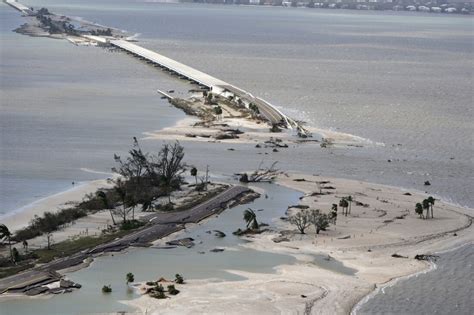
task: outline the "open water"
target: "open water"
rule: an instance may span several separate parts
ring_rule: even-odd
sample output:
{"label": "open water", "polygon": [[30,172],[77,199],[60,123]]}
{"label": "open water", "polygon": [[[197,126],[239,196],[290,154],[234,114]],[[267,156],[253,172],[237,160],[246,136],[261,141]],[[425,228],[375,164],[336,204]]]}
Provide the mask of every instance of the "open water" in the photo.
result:
{"label": "open water", "polygon": [[[75,16],[139,34],[142,45],[250,91],[276,104],[285,112],[318,127],[347,133],[363,138],[368,145],[362,148],[339,148],[324,150],[315,145],[298,147],[298,154],[291,150],[263,155],[250,145],[233,146],[234,152],[210,143],[185,143],[187,161],[202,169],[209,163],[213,173],[228,175],[241,170],[253,169],[261,162],[279,161],[280,168],[370,181],[424,191],[462,205],[472,207],[473,175],[473,17],[413,13],[277,8],[158,3],[126,0],[25,0],[25,4],[37,7],[45,6],[54,12]],[[113,164],[113,154],[126,152],[133,137],[171,125],[184,115],[159,98],[155,89],[174,89],[184,94],[191,86],[123,54],[92,47],[76,47],[65,41],[28,37],[10,32],[24,22],[18,14],[3,3],[0,7],[1,134],[0,169],[0,215],[17,210],[35,200],[70,187],[71,183],[106,177]],[[428,302],[435,296],[425,294],[415,281],[407,280],[402,287]],[[446,295],[472,290],[472,283],[461,277],[458,282],[460,290]],[[143,141],[146,150],[157,150],[161,144],[156,141]],[[449,302],[439,306],[442,313],[452,310]],[[461,255],[458,264],[467,264],[468,255]],[[378,311],[375,299],[366,306]],[[422,186],[427,179],[432,186]],[[441,285],[445,278],[437,278]]]}

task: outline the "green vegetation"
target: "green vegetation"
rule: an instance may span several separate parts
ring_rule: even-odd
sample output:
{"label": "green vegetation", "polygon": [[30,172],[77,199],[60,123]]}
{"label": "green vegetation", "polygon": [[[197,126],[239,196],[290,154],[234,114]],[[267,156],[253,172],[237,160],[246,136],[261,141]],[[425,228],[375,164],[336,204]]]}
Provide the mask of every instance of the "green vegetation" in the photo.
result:
{"label": "green vegetation", "polygon": [[345,198],[347,197],[344,197],[340,200],[339,205],[342,209],[342,214],[346,216],[348,215],[348,211],[349,203],[347,199]]}
{"label": "green vegetation", "polygon": [[111,169],[122,176],[123,180],[116,181],[115,190],[120,197],[121,207],[116,208],[118,213],[122,218],[122,223],[127,220],[130,212],[132,212],[132,221],[134,217],[134,211],[137,206],[141,204],[142,210],[152,210],[154,201],[158,198],[167,195],[171,204],[171,192],[178,190],[183,182],[182,174],[185,170],[185,166],[182,162],[184,155],[184,149],[177,141],[173,144],[164,144],[158,154],[143,153],[135,137],[133,147],[129,152],[129,156],[123,161],[120,156],[115,155],[114,158],[119,167]]}
{"label": "green vegetation", "polygon": [[215,115],[219,116],[218,117],[223,114],[222,108],[221,107],[217,105],[218,106],[214,106],[213,110]]}
{"label": "green vegetation", "polygon": [[102,293],[107,293],[107,294],[112,292],[112,290],[111,285],[104,285],[102,288]]}
{"label": "green vegetation", "polygon": [[134,274],[129,272],[129,273],[126,274],[126,282],[127,284],[130,283],[134,282]]}
{"label": "green vegetation", "polygon": [[111,28],[106,28],[108,29],[98,29],[90,31],[90,34],[96,36],[113,36],[113,33]]}
{"label": "green vegetation", "polygon": [[3,239],[7,240],[9,248],[10,256],[10,258],[12,262],[14,261],[12,249],[11,242],[12,233],[9,231],[8,227],[4,224],[0,224],[0,240],[4,240]]}
{"label": "green vegetation", "polygon": [[126,230],[138,228],[141,224],[134,219],[135,208],[141,204],[142,210],[154,210],[153,201],[162,196],[169,196],[175,190],[179,189],[183,181],[181,175],[186,166],[181,162],[184,156],[183,147],[177,142],[173,144],[165,144],[159,152],[154,155],[143,153],[136,139],[134,139],[133,147],[129,152],[129,156],[124,161],[118,155],[113,156],[115,160],[119,165],[118,169],[112,169],[121,175],[123,179],[116,180],[114,189],[100,190],[93,194],[88,194],[83,201],[76,205],[54,213],[46,212],[41,216],[35,216],[28,226],[16,232],[15,236],[9,236],[12,240],[20,242],[59,230],[75,220],[104,209],[109,211],[113,225],[116,225],[116,215],[122,219],[121,229]]}
{"label": "green vegetation", "polygon": [[305,234],[305,230],[309,227],[311,223],[309,220],[309,215],[307,210],[303,210],[296,213],[296,214],[289,217],[289,222],[297,227],[301,234]]}
{"label": "green vegetation", "polygon": [[49,16],[54,16],[45,8],[40,8],[36,13],[36,19],[41,23],[41,27],[47,30],[51,34],[59,34],[64,33],[70,35],[78,36],[79,32],[75,29],[73,25],[65,21],[54,20]]}
{"label": "green vegetation", "polygon": [[129,233],[129,231],[117,231],[119,232],[108,234],[102,234],[101,236],[97,237],[88,236],[79,238],[74,240],[68,240],[54,244],[50,249],[42,249],[34,250],[33,253],[38,256],[38,263],[45,263],[50,261],[56,258],[66,257],[76,253],[83,250],[94,247],[99,245],[113,240],[119,237],[123,237]]}
{"label": "green vegetation", "polygon": [[325,231],[329,225],[329,217],[327,214],[321,213],[318,209],[316,210],[311,210],[309,216],[310,214],[310,222],[314,225],[316,233],[317,234],[319,234],[321,230]]}
{"label": "green vegetation", "polygon": [[[155,282],[150,281],[145,283],[149,286],[153,286],[152,288],[148,288],[146,292],[150,295],[148,296],[158,299],[164,299],[168,297],[165,294],[166,291],[160,282],[163,281],[168,282],[162,278],[156,282]],[[169,295],[176,295],[180,293],[180,291],[172,284],[171,284],[167,286],[167,291]],[[184,284],[184,280],[182,276],[178,274],[176,274],[176,276],[175,283],[180,284]]]}
{"label": "green vegetation", "polygon": [[330,218],[333,224],[336,225],[337,217],[338,205],[336,204],[332,204]]}
{"label": "green vegetation", "polygon": [[178,284],[182,284],[184,283],[184,279],[180,274],[176,274],[175,277],[175,282]]}
{"label": "green vegetation", "polygon": [[13,248],[11,252],[12,259],[15,263],[19,261],[20,261],[21,258],[20,255],[19,251],[15,248]]}
{"label": "green vegetation", "polygon": [[152,291],[151,293],[150,291],[150,296],[157,299],[165,299],[166,297],[165,293],[161,291]]}
{"label": "green vegetation", "polygon": [[[422,218],[425,219],[429,219],[430,217],[430,209],[431,211],[431,218],[434,218],[433,212],[433,208],[435,203],[435,199],[431,196],[430,196],[426,199],[425,199],[420,203],[416,203],[415,208],[415,213],[419,215],[421,219]],[[426,216],[422,215],[425,210],[426,212]]]}
{"label": "green vegetation", "polygon": [[71,222],[87,215],[88,211],[83,208],[79,205],[80,206],[64,209],[63,209],[55,213],[50,212],[46,212],[40,217],[36,215],[30,222],[28,226],[16,232],[14,239],[16,241],[21,241],[33,238],[39,236],[43,234],[52,232],[57,230],[61,228],[67,224]]}
{"label": "green vegetation", "polygon": [[328,215],[320,212],[322,211],[318,210],[303,210],[289,217],[289,222],[297,227],[301,234],[305,234],[305,230],[312,224],[314,226],[316,234],[319,234],[321,230],[326,230],[329,226],[330,221],[334,219],[332,214]]}
{"label": "green vegetation", "polygon": [[252,229],[256,230],[259,229],[259,225],[257,220],[255,212],[252,209],[248,208],[248,209],[244,211],[244,221],[245,221],[247,225],[247,229],[251,228]]}
{"label": "green vegetation", "polygon": [[0,269],[0,279],[3,278],[14,275],[18,273],[34,267],[34,264],[30,263],[25,264],[15,265],[8,267],[4,267],[2,264],[2,267]]}
{"label": "green vegetation", "polygon": [[197,177],[198,171],[196,167],[192,167],[190,171],[191,176],[195,177],[195,184],[197,187],[198,181]]}
{"label": "green vegetation", "polygon": [[249,104],[249,109],[252,111],[253,115],[257,115],[261,113],[260,112],[258,106],[252,103]]}
{"label": "green vegetation", "polygon": [[162,285],[158,283],[157,283],[154,288],[150,289],[149,291],[149,295],[154,298],[161,299],[162,299],[166,298],[165,291]]}
{"label": "green vegetation", "polygon": [[419,218],[424,218],[423,213],[423,207],[421,203],[416,203],[415,208],[415,212],[421,217]]}
{"label": "green vegetation", "polygon": [[176,289],[174,285],[168,285],[168,293],[171,295],[175,295],[179,294],[180,291]]}

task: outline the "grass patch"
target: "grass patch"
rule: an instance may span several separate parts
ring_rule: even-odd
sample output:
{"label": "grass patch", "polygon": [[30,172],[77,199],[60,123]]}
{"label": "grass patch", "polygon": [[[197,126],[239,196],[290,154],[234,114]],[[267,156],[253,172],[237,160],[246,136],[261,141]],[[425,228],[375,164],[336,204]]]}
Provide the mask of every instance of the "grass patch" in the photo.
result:
{"label": "grass patch", "polygon": [[216,196],[226,190],[229,187],[226,185],[217,188],[204,194],[198,195],[194,198],[192,200],[188,201],[183,204],[179,206],[174,208],[174,211],[181,211],[188,210],[203,203],[208,200]]}
{"label": "grass patch", "polygon": [[119,237],[122,237],[130,233],[130,229],[125,231],[119,231],[115,233],[111,234],[104,234],[98,237],[86,236],[88,237],[82,237],[75,240],[69,240],[57,243],[51,246],[51,250],[45,249],[40,249],[33,251],[39,258],[37,262],[40,263],[46,263],[51,261],[56,258],[58,258],[70,256],[80,251],[94,247],[99,245],[113,240]]}
{"label": "grass patch", "polygon": [[14,275],[22,271],[32,268],[34,265],[35,264],[28,263],[26,264],[20,265],[12,267],[5,268],[1,268],[0,271],[0,278],[3,278]]}

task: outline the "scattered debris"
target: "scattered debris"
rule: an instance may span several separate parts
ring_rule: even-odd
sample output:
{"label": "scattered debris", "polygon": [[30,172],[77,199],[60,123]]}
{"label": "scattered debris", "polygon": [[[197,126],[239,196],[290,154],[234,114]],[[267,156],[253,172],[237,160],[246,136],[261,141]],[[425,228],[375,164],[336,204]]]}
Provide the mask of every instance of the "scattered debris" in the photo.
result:
{"label": "scattered debris", "polygon": [[221,248],[213,248],[215,249],[211,249],[210,252],[219,253],[217,252],[222,252],[225,250]]}
{"label": "scattered debris", "polygon": [[284,242],[288,242],[290,241],[287,237],[281,236],[279,236],[272,239],[272,241],[276,243]]}
{"label": "scattered debris", "polygon": [[416,255],[415,255],[414,259],[418,260],[431,261],[436,261],[439,257],[440,256],[425,254],[418,254]]}
{"label": "scattered debris", "polygon": [[184,238],[182,239],[175,240],[167,242],[166,241],[166,245],[183,246],[189,248],[193,247],[195,245],[194,240],[193,238]]}
{"label": "scattered debris", "polygon": [[391,255],[391,257],[396,258],[408,258],[408,256],[403,256],[396,253],[395,253]]}
{"label": "scattered debris", "polygon": [[226,234],[224,232],[217,230],[213,230],[214,234],[216,237],[220,237],[221,238],[226,237]]}
{"label": "scattered debris", "polygon": [[339,239],[349,239],[352,237],[349,235],[341,237],[337,238]]}

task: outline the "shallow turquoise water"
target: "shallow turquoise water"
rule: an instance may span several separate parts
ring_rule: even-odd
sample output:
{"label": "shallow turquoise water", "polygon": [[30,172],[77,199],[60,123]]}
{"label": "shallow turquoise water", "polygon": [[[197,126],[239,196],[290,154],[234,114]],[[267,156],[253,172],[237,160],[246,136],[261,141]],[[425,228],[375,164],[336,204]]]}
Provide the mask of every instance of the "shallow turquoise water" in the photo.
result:
{"label": "shallow turquoise water", "polygon": [[[243,211],[250,205],[244,205],[223,211],[217,218],[211,218],[196,226],[188,228],[180,237],[191,237],[195,239],[196,246],[189,249],[180,247],[173,249],[135,248],[125,252],[98,258],[89,267],[67,275],[72,280],[81,284],[82,288],[70,294],[55,296],[46,300],[30,300],[20,299],[1,303],[0,314],[5,315],[16,314],[31,315],[50,314],[80,314],[100,312],[110,312],[130,309],[117,301],[138,297],[125,284],[125,273],[132,272],[135,276],[135,281],[158,280],[161,276],[172,280],[177,272],[189,279],[200,279],[213,278],[217,281],[228,280],[238,281],[244,279],[225,270],[240,270],[261,273],[274,273],[273,268],[278,265],[295,263],[296,259],[290,256],[257,251],[238,246],[245,242],[231,233],[239,228],[244,228]],[[286,209],[286,202],[295,203],[299,200],[300,193],[275,185],[258,185],[266,190],[267,198],[259,198],[250,206],[257,211],[258,220],[273,225],[275,219],[283,215]],[[112,285],[113,291],[111,295],[103,295],[101,291],[102,285]],[[223,238],[217,238],[213,234],[205,233],[217,229],[228,235]],[[215,253],[209,252],[215,248],[225,248],[225,252]],[[335,271],[339,268],[344,271],[344,267],[334,262]]]}

